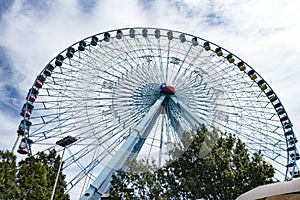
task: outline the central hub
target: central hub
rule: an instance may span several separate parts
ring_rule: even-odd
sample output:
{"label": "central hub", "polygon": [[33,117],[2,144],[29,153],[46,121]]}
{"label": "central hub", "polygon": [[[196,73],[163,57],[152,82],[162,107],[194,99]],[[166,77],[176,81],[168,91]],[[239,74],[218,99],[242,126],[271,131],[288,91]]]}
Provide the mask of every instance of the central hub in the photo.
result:
{"label": "central hub", "polygon": [[173,86],[167,86],[166,83],[163,83],[160,87],[160,94],[167,94],[171,95],[175,94],[175,87]]}

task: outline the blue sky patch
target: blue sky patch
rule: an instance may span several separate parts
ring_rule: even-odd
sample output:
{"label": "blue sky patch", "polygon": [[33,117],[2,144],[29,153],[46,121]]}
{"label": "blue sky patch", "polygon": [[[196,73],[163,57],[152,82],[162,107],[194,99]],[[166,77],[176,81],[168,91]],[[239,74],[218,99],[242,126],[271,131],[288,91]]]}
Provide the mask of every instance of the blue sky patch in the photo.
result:
{"label": "blue sky patch", "polygon": [[45,0],[26,0],[28,1],[24,1],[23,4],[22,8],[21,13],[27,16],[32,16],[42,18],[48,15],[47,14],[47,13],[51,6],[54,2],[55,1]]}
{"label": "blue sky patch", "polygon": [[1,22],[2,16],[7,10],[9,10],[12,5],[13,5],[14,1],[15,0],[1,0],[0,7],[0,20]]}
{"label": "blue sky patch", "polygon": [[24,100],[25,103],[25,99],[22,94],[21,96],[17,88],[13,85],[5,84],[2,90],[4,90],[4,93],[0,94],[3,95],[0,101],[0,110],[12,116],[16,116],[20,112],[22,104],[21,100]]}
{"label": "blue sky patch", "polygon": [[77,2],[81,10],[82,11],[86,13],[91,12],[96,6],[98,2],[97,0],[87,0],[81,1],[83,0],[77,0]]}
{"label": "blue sky patch", "polygon": [[49,4],[52,2],[48,0],[26,0],[28,1],[24,1],[24,7],[33,8],[38,8],[43,10],[47,10],[49,8]]}
{"label": "blue sky patch", "polygon": [[151,4],[155,1],[153,0],[140,0],[138,1],[139,5],[142,5],[140,6],[144,9],[148,9],[153,5]]}
{"label": "blue sky patch", "polygon": [[13,84],[13,83],[11,84],[5,84],[4,87],[5,91],[7,91],[7,95],[10,97],[14,97],[19,99],[23,99],[22,97],[23,95],[21,96],[18,90]]}
{"label": "blue sky patch", "polygon": [[12,73],[9,59],[7,55],[6,50],[3,46],[0,45],[0,74],[1,80],[6,80],[9,76]]}
{"label": "blue sky patch", "polygon": [[204,21],[206,21],[208,25],[214,26],[219,25],[223,23],[222,19],[223,18],[215,13],[209,13],[205,16],[206,20]]}
{"label": "blue sky patch", "polygon": [[1,96],[0,101],[0,108],[1,112],[5,111],[6,112],[13,116],[17,114],[18,113],[20,108],[19,108],[22,103],[21,100],[22,100],[26,99],[20,93],[14,84],[15,82],[14,83],[13,73],[19,73],[17,72],[13,72],[13,67],[11,66],[9,57],[7,56],[6,49],[2,46],[0,46],[0,75],[1,83],[4,83],[0,85]]}

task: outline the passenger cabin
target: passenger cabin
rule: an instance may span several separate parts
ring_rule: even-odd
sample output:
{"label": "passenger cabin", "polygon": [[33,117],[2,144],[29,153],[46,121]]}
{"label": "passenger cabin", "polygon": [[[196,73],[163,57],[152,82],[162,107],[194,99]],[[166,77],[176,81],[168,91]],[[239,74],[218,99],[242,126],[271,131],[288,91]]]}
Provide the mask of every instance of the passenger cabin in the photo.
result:
{"label": "passenger cabin", "polygon": [[28,120],[26,118],[24,121],[23,119],[20,123],[17,131],[18,135],[19,135],[23,136],[25,132],[27,134],[32,123]]}
{"label": "passenger cabin", "polygon": [[32,140],[28,139],[25,140],[24,137],[21,141],[20,146],[19,144],[19,149],[16,151],[20,154],[24,154],[22,155],[28,154],[29,150],[27,148],[26,142],[28,145],[28,146],[32,144],[33,142]]}

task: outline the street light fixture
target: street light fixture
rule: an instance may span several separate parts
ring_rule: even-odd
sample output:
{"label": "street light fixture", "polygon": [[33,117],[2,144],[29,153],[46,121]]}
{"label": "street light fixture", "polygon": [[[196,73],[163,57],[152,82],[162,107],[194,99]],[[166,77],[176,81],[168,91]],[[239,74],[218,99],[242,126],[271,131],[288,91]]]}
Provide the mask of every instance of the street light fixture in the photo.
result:
{"label": "street light fixture", "polygon": [[66,147],[71,144],[77,141],[76,137],[68,136],[56,142],[56,144],[64,148],[63,149],[63,150],[60,162],[59,168],[57,173],[55,182],[53,187],[52,194],[50,200],[53,200],[56,188],[56,187],[58,180],[62,165],[63,158],[65,150]]}

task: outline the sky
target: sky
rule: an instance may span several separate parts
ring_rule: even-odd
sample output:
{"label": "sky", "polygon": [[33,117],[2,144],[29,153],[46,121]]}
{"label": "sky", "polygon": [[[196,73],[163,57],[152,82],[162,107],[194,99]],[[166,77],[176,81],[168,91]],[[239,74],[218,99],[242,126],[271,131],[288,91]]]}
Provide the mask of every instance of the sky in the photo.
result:
{"label": "sky", "polygon": [[300,92],[298,88],[300,84],[300,68],[299,64],[300,52],[300,26],[299,22],[300,16],[300,2],[293,0],[207,0],[84,0],[0,0],[0,122],[0,149],[11,149],[17,136],[16,130],[21,119],[19,113],[28,90],[34,82],[35,78],[49,61],[67,47],[80,40],[94,34],[114,29],[130,27],[153,27],[170,29],[189,33],[213,42],[230,51],[245,61],[251,66],[268,82],[283,104],[294,126],[294,132],[300,138],[300,108],[299,104]]}

